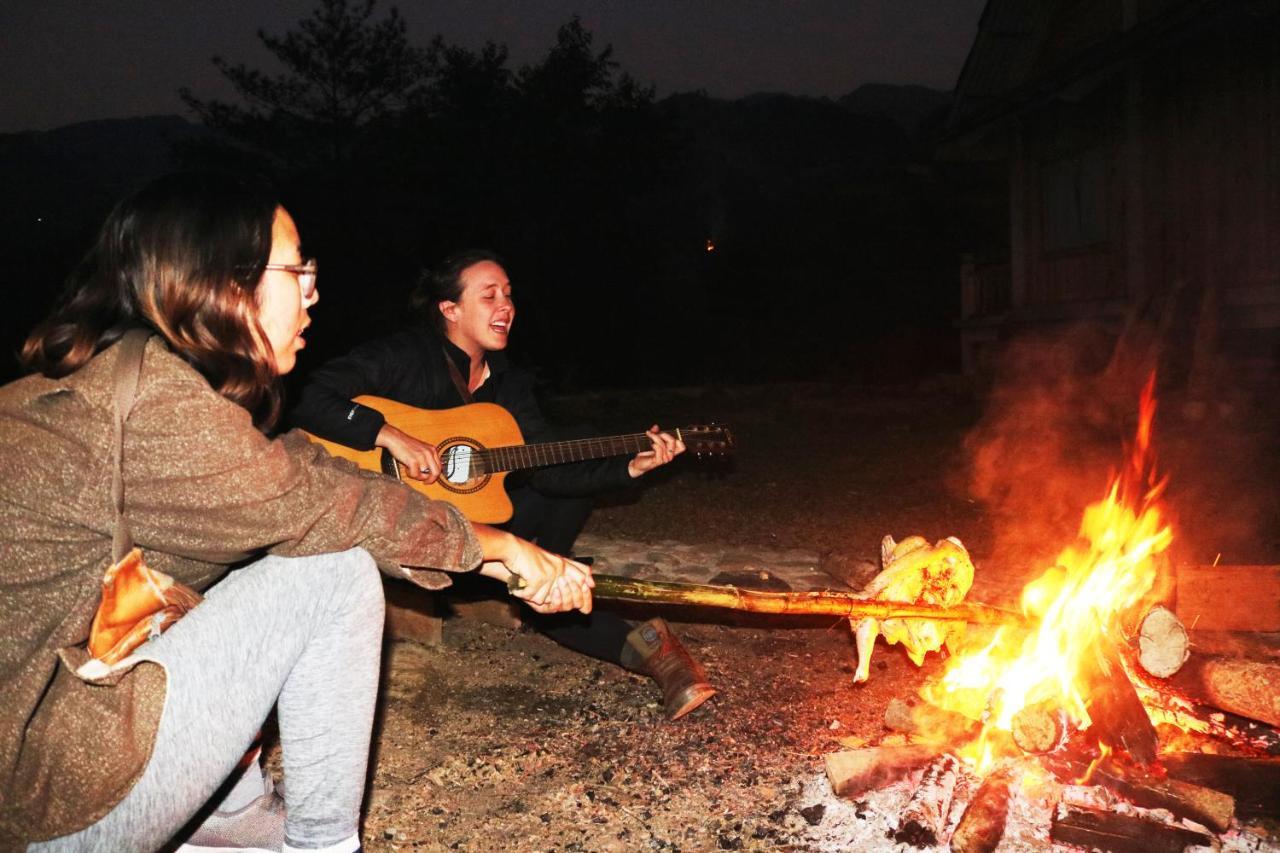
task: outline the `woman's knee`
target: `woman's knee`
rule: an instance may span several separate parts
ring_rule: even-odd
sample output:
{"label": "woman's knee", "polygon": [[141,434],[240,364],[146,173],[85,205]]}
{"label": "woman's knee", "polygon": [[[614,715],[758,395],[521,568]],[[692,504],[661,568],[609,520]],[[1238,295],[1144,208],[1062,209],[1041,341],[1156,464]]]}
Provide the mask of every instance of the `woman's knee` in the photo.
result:
{"label": "woman's knee", "polygon": [[333,580],[343,599],[353,607],[381,614],[385,608],[382,575],[371,555],[365,550],[359,547],[323,556],[327,560],[331,560],[333,564],[327,572]]}
{"label": "woman's knee", "polygon": [[298,618],[329,620],[342,613],[357,612],[366,617],[381,616],[385,607],[380,573],[373,558],[362,547],[303,557],[268,556],[233,573],[205,592],[208,599],[239,596],[272,601],[277,609],[295,613]]}
{"label": "woman's knee", "polygon": [[290,594],[301,595],[300,603],[305,610],[326,614],[323,618],[329,619],[348,612],[355,612],[366,617],[381,616],[385,608],[380,571],[367,551],[358,547],[343,551],[295,558],[269,557],[261,561],[262,568],[282,582]]}

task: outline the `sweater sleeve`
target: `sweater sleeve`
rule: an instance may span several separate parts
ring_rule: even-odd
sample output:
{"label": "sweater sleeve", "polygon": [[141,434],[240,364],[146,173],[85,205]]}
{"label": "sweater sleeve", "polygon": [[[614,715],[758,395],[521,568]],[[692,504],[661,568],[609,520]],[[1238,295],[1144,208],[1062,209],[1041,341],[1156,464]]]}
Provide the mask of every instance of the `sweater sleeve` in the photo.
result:
{"label": "sweater sleeve", "polygon": [[454,506],[430,499],[403,484],[332,457],[295,431],[270,441],[253,426],[249,414],[194,377],[155,383],[136,403],[126,430],[126,513],[137,544],[202,561],[232,563],[263,551],[289,556],[311,555],[361,546],[370,552],[383,570],[432,588],[448,585],[447,577],[420,569],[466,571],[477,567],[482,557],[471,525]]}

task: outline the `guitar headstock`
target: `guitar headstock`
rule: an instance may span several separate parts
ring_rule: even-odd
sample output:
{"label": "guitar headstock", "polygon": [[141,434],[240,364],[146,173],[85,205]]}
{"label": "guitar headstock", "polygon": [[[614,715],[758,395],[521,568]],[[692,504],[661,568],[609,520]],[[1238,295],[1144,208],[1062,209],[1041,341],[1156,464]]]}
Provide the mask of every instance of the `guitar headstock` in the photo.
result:
{"label": "guitar headstock", "polygon": [[729,428],[715,423],[704,425],[696,425],[681,427],[677,432],[685,444],[688,452],[700,459],[707,458],[731,456],[735,450],[734,438]]}

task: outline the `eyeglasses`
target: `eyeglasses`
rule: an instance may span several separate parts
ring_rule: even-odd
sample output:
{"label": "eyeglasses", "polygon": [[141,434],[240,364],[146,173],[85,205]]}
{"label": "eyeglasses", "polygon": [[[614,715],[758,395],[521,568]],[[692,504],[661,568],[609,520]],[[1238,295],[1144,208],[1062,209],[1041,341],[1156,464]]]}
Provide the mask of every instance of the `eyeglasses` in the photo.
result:
{"label": "eyeglasses", "polygon": [[318,264],[316,260],[310,259],[300,264],[269,264],[264,265],[264,270],[275,270],[288,272],[296,275],[304,300],[312,298],[316,291],[318,271]]}

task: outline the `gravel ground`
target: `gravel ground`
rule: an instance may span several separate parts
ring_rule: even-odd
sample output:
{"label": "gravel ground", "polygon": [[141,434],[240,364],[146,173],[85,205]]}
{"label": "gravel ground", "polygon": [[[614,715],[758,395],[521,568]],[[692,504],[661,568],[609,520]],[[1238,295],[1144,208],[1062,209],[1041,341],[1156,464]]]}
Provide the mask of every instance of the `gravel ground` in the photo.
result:
{"label": "gravel ground", "polygon": [[[897,647],[878,649],[869,684],[853,685],[854,647],[847,625],[820,620],[785,623],[708,612],[676,628],[721,692],[711,703],[678,723],[663,720],[656,688],[646,680],[560,648],[539,634],[450,619],[442,647],[389,644],[364,833],[366,850],[825,850],[813,840],[826,809],[813,793],[825,753],[880,735],[883,711],[890,698],[911,694],[939,663],[934,655],[918,670]],[[587,530],[601,536],[723,542],[873,558],[883,534],[962,537],[982,573],[1017,575],[1020,569],[992,557],[1002,511],[971,496],[965,436],[982,422],[982,407],[956,388],[874,392],[821,386],[653,393],[560,400],[554,410],[563,420],[606,410],[595,422],[607,432],[633,431],[657,419],[665,426],[715,419],[734,428],[740,447],[731,467],[682,463],[655,474],[650,489],[598,509]],[[1232,554],[1278,552],[1275,503],[1253,501],[1247,517],[1265,519],[1268,533],[1215,543]],[[1242,449],[1223,473],[1235,495],[1250,476],[1266,479],[1275,473]],[[1182,440],[1182,459],[1203,452],[1204,440],[1194,434]],[[1214,511],[1242,519],[1247,513],[1228,500]]]}

